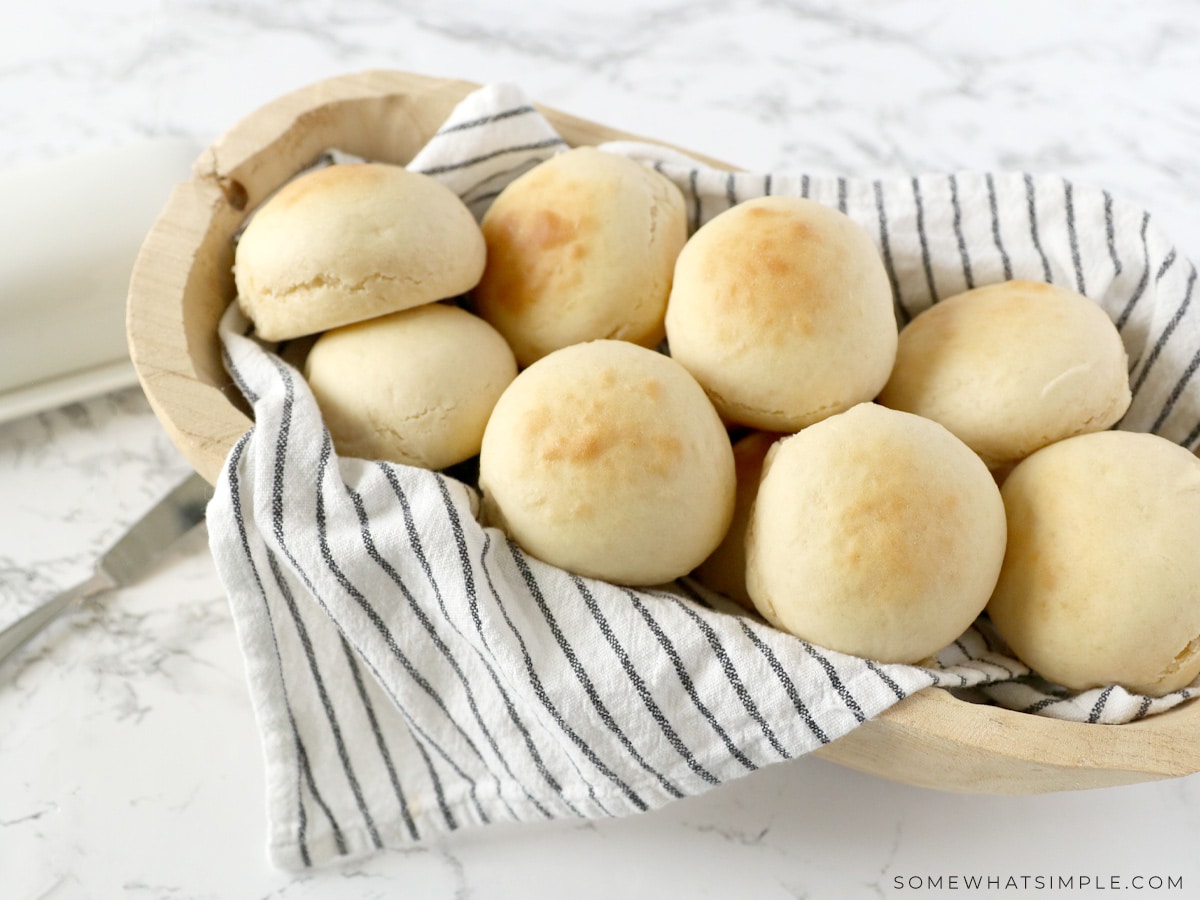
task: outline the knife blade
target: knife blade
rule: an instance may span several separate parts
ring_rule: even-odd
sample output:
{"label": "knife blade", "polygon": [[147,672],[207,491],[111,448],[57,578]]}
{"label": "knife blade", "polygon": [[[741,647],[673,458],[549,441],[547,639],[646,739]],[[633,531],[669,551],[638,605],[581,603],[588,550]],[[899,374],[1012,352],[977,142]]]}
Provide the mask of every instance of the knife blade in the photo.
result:
{"label": "knife blade", "polygon": [[207,504],[213,493],[211,486],[197,473],[186,478],[142,516],[96,562],[91,576],[39,606],[0,632],[0,664],[52,622],[87,598],[135,583],[147,574],[167,549],[203,520]]}

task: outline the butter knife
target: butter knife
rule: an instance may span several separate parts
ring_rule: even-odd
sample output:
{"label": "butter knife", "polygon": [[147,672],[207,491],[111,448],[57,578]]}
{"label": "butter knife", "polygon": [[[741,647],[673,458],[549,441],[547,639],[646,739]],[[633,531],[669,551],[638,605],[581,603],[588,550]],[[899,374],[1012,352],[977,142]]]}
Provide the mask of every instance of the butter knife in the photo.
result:
{"label": "butter knife", "polygon": [[203,520],[207,504],[212,495],[212,488],[199,474],[191,474],[146,513],[98,559],[91,576],[36,608],[0,632],[0,664],[58,617],[87,598],[135,583],[148,573],[164,551]]}

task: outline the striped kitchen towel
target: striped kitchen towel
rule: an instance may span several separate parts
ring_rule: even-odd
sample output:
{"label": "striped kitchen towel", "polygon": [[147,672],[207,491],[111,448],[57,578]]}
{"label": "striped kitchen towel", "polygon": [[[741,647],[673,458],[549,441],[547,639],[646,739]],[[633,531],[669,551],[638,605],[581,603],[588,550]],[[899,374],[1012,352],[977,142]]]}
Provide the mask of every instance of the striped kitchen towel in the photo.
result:
{"label": "striped kitchen towel", "polygon": [[[994,701],[1047,714],[1108,723],[1136,718],[1183,701],[1186,691],[1154,702],[1109,690],[1072,698],[1043,688],[980,627],[972,628],[927,667],[886,665],[833,652],[779,632],[687,580],[653,589],[629,589],[570,574],[537,561],[476,519],[478,497],[469,483],[444,473],[338,456],[303,378],[270,347],[258,343],[234,304],[220,325],[228,370],[254,410],[254,424],[229,454],[208,517],[211,545],[241,641],[266,759],[271,860],[285,869],[308,867],[404,845],[460,827],[507,821],[618,816],[648,810],[821,747],[916,691],[939,685],[995,692]],[[1194,446],[1200,433],[1200,392],[1192,379],[1200,359],[1200,320],[1191,304],[1196,272],[1142,214],[1106,194],[1047,177],[959,174],[886,181],[731,173],[705,168],[676,153],[638,143],[606,148],[635,156],[670,176],[687,193],[694,228],[733,203],[769,193],[802,193],[846,211],[879,239],[902,319],[965,287],[1016,276],[1053,281],[1081,289],[1114,315],[1130,352],[1136,397],[1124,423]],[[451,185],[479,216],[509,180],[565,145],[516,88],[491,86],[469,96],[410,165]]]}

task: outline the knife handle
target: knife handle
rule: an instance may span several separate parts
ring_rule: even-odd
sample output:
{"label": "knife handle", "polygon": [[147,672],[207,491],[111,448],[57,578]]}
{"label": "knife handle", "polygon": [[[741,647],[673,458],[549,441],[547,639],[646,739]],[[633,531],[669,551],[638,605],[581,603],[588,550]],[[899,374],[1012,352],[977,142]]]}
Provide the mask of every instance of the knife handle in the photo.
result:
{"label": "knife handle", "polygon": [[0,632],[0,664],[65,612],[86,598],[114,587],[112,580],[103,571],[97,571],[92,576],[40,605]]}

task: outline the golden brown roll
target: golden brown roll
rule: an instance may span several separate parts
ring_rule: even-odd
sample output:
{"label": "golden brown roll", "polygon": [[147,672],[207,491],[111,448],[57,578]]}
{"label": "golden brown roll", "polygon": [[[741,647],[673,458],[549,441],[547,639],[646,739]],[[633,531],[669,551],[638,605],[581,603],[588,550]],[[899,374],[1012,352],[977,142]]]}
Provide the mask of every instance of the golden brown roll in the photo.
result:
{"label": "golden brown roll", "polygon": [[975,450],[991,468],[1004,469],[1043,446],[1071,435],[1107,429],[1121,418],[1131,402],[1125,350],[1116,327],[1099,305],[1070,289],[1029,281],[1012,281],[974,289],[947,299],[916,316],[901,332],[895,366],[878,402],[938,421]]}
{"label": "golden brown roll", "polygon": [[678,258],[666,319],[667,336],[671,354],[698,379],[725,420],[765,430],[792,432],[875,396],[888,379],[896,352],[897,330],[890,284],[880,256],[869,235],[848,216],[816,202],[796,197],[767,197],[742,203],[712,218],[693,235]]}
{"label": "golden brown roll", "polygon": [[735,463],[736,483],[736,494],[734,511],[730,526],[720,546],[692,573],[696,580],[708,587],[724,594],[748,609],[754,610],[753,604],[746,589],[745,566],[745,535],[766,456],[771,446],[783,436],[777,433],[755,431],[736,440],[732,446]]}
{"label": "golden brown roll", "polygon": [[435,179],[392,165],[369,163],[328,166],[304,174],[289,182],[257,209],[236,246],[234,271],[240,307],[263,339],[282,341],[462,294],[475,285],[483,271],[486,250],[483,237],[471,213],[455,194]]}
{"label": "golden brown roll", "polygon": [[675,260],[686,239],[687,224],[683,195],[666,177],[629,158],[588,147],[577,147],[544,161],[512,182],[496,199],[481,223],[488,251],[487,269],[473,295],[476,311],[506,336],[522,367],[563,346],[601,338],[624,340],[654,348],[664,337],[663,321]]}
{"label": "golden brown roll", "polygon": [[480,459],[480,483],[485,521],[501,528],[532,556],[573,572],[625,584],[659,584],[687,574],[717,546],[729,526],[735,490],[733,454],[725,429],[701,389],[682,367],[662,354],[623,341],[603,340],[574,345],[549,354],[520,373],[498,401],[484,435]]}
{"label": "golden brown roll", "polygon": [[328,331],[316,340],[307,356],[305,374],[339,454],[385,460],[439,470],[478,454],[484,429],[495,402],[516,375],[516,362],[504,339],[482,319],[453,305],[433,303]]}
{"label": "golden brown roll", "polygon": [[1188,685],[1200,674],[1200,553],[1196,553],[1200,524],[1200,461],[1185,449],[1153,434],[1109,431],[1071,437],[1035,452],[1014,468],[1001,489],[1008,517],[1009,542],[1003,568],[987,612],[1014,654],[1045,678],[1076,690],[1118,684],[1139,693],[1157,696]]}
{"label": "golden brown roll", "polygon": [[996,582],[1005,548],[1005,514],[998,488],[978,456],[936,422],[866,402],[829,418],[777,443],[768,455],[746,538],[748,592],[759,612],[772,624],[818,645],[880,661],[915,663],[936,653],[964,632],[984,608]]}

